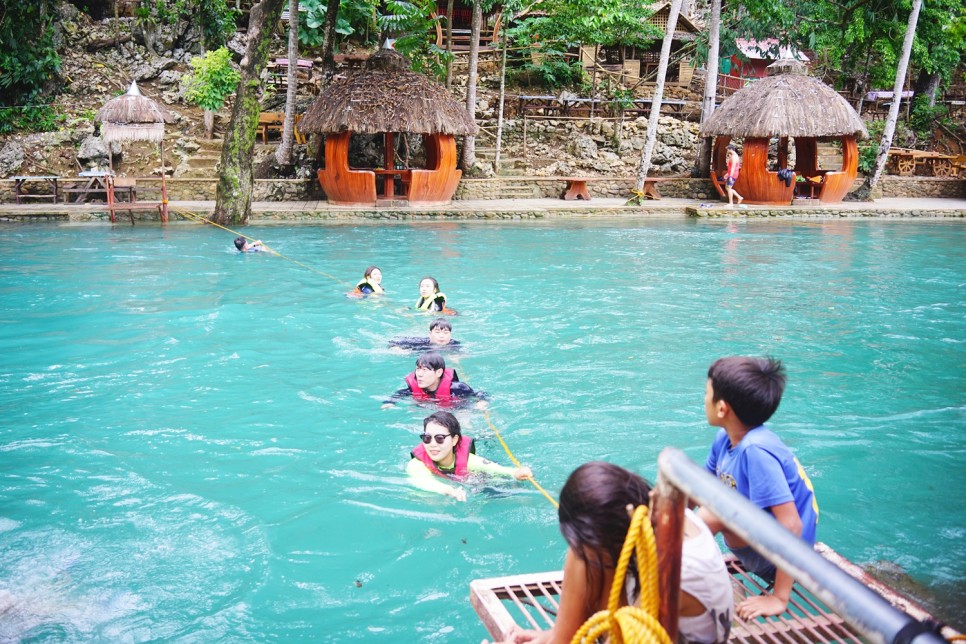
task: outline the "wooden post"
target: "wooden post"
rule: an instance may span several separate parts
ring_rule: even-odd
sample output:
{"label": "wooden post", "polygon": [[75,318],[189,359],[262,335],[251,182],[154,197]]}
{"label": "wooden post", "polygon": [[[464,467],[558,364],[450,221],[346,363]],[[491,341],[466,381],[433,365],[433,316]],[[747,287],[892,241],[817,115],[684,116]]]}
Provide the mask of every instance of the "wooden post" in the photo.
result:
{"label": "wooden post", "polygon": [[663,476],[659,475],[653,502],[652,522],[654,526],[658,558],[658,576],[660,595],[659,620],[672,642],[677,640],[679,614],[684,518],[687,496],[665,480]]}
{"label": "wooden post", "polygon": [[161,166],[162,177],[161,175],[161,223],[168,223],[168,201],[166,189],[166,177],[164,157],[163,138],[160,144]]}
{"label": "wooden post", "polygon": [[[384,136],[384,163],[385,169],[391,171],[395,169],[395,158],[394,135],[392,132],[386,132]],[[386,199],[391,201],[394,197],[394,175],[390,173],[384,176],[384,184],[383,191]]]}

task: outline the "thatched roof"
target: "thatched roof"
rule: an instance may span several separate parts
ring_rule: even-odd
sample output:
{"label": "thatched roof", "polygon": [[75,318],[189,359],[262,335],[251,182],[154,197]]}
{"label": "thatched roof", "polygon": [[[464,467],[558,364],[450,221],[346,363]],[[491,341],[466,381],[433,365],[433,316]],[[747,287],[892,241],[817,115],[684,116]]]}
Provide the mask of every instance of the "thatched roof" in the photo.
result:
{"label": "thatched roof", "polygon": [[95,121],[102,123],[101,136],[104,142],[145,140],[155,142],[162,141],[164,133],[165,114],[161,107],[153,100],[142,95],[135,82],[133,81],[126,94],[108,101],[96,114]]}
{"label": "thatched roof", "polygon": [[769,138],[786,136],[823,138],[855,135],[861,139],[867,138],[868,134],[862,120],[849,103],[834,90],[817,79],[803,75],[801,65],[793,61],[780,61],[770,66],[780,73],[755,81],[724,100],[700,130],[700,136],[719,136]]}
{"label": "thatched roof", "polygon": [[422,75],[409,70],[404,57],[393,50],[381,49],[370,57],[364,70],[334,82],[323,91],[309,108],[299,124],[300,131],[325,133],[350,131],[371,134],[389,132],[465,135],[477,133],[478,129],[467,110],[442,86]]}

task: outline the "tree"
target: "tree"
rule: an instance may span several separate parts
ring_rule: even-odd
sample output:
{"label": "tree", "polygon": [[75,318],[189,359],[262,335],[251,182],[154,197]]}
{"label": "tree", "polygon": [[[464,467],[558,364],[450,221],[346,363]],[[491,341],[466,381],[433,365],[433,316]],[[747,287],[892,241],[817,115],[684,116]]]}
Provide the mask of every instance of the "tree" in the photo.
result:
{"label": "tree", "polygon": [[190,62],[191,70],[182,77],[182,86],[187,101],[204,109],[204,121],[206,138],[213,138],[214,113],[224,105],[225,100],[235,89],[240,77],[239,72],[232,67],[230,50],[223,47],[209,52],[203,56],[192,58]]}
{"label": "tree", "polygon": [[272,26],[279,20],[284,0],[262,0],[251,6],[245,54],[240,63],[241,77],[237,86],[231,119],[226,129],[222,151],[213,220],[222,224],[246,224],[250,218],[253,187],[252,159],[260,110],[259,95],[261,88],[260,75],[267,63]]}
{"label": "tree", "polygon": [[[470,40],[469,65],[467,84],[466,106],[471,117],[475,123],[476,94],[479,54],[479,43],[482,21],[482,9],[481,0],[473,0],[473,9]],[[464,171],[471,171],[476,162],[475,149],[475,137],[467,134],[464,138],[462,153],[462,167]]]}
{"label": "tree", "polygon": [[[709,43],[707,57],[704,91],[702,100],[701,123],[704,124],[711,116],[715,108],[717,91],[721,12],[721,0],[711,0],[709,32]],[[710,177],[712,137],[705,137],[701,139],[696,158],[695,177]]]}
{"label": "tree", "polygon": [[856,191],[855,198],[862,199],[870,198],[882,174],[894,134],[901,101],[899,100],[905,81],[908,64],[916,32],[916,28],[922,0],[913,0],[905,35],[903,42],[901,55],[896,73],[893,89],[893,99],[886,122],[873,170],[861,187]]}
{"label": "tree", "polygon": [[54,90],[61,63],[54,40],[53,24],[56,18],[55,3],[49,0],[37,0],[29,2],[10,2],[0,14],[0,105],[15,106],[8,109],[0,109],[0,135],[18,129],[47,130],[56,128],[56,119],[48,99],[41,99],[47,91]]}
{"label": "tree", "polygon": [[293,165],[292,156],[294,144],[295,108],[298,85],[297,77],[298,63],[298,14],[299,0],[289,0],[289,29],[288,54],[287,87],[284,122],[281,140],[275,156],[277,163],[284,168],[289,168]]}
{"label": "tree", "polygon": [[671,0],[666,31],[663,42],[650,114],[647,133],[638,172],[634,200],[640,201],[643,197],[643,192],[652,154],[656,139],[664,86],[674,32],[682,3],[682,0]]}

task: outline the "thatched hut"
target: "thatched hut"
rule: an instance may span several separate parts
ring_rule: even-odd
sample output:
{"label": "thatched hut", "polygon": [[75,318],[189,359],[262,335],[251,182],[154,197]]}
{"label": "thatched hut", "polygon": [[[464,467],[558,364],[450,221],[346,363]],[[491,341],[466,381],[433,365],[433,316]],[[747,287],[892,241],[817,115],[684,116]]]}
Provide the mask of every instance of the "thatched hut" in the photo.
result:
{"label": "thatched hut", "polygon": [[[422,75],[409,70],[404,57],[393,50],[382,49],[370,57],[362,71],[334,82],[322,92],[308,110],[299,125],[300,131],[326,134],[324,167],[318,171],[319,181],[330,202],[338,204],[375,204],[379,201],[402,199],[421,204],[449,203],[462,174],[456,167],[457,158],[455,136],[476,134],[477,128],[468,111],[441,86]],[[350,169],[348,157],[350,138],[356,134],[383,134],[383,164],[381,168]],[[401,132],[422,135],[426,162],[424,168],[411,168],[396,158],[394,135]],[[394,183],[400,181],[401,193],[397,194]]]}
{"label": "thatched hut", "polygon": [[[789,204],[796,195],[820,199],[823,203],[840,202],[850,188],[857,174],[858,155],[857,138],[867,138],[868,134],[860,117],[844,98],[819,80],[806,76],[800,62],[783,60],[771,65],[772,76],[754,82],[729,97],[700,128],[700,136],[716,136],[712,160],[712,180],[722,198],[726,192],[720,178],[725,170],[726,148],[733,138],[743,138],[742,168],[734,188],[748,203],[767,204]],[[842,166],[836,170],[818,168],[818,141],[840,141],[843,159]],[[780,170],[788,170],[788,145],[790,137],[794,141],[795,159],[792,176]],[[777,138],[777,159],[769,169],[769,146]]]}
{"label": "thatched hut", "polygon": [[[135,81],[132,81],[128,91],[123,95],[110,100],[95,114],[95,121],[101,123],[101,138],[109,145],[113,142],[147,141],[159,144],[161,160],[161,201],[158,205],[162,222],[166,222],[168,217],[163,144],[166,113],[155,101],[142,95]],[[114,221],[114,178],[108,177],[108,202],[111,207],[111,217]]]}

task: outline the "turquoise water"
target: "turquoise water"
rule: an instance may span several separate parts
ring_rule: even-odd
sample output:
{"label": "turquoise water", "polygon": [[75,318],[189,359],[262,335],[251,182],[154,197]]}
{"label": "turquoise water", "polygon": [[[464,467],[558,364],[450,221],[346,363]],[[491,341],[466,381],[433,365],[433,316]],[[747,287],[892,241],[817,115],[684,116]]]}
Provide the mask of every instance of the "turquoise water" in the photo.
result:
{"label": "turquoise water", "polygon": [[[424,333],[430,318],[410,312],[421,276],[434,274],[458,311],[453,335],[467,346],[456,367],[464,380],[492,396],[492,418],[516,455],[554,493],[578,463],[609,459],[653,477],[658,451],[672,444],[702,462],[714,433],[704,420],[702,401],[706,367],[719,355],[769,353],[786,360],[790,386],[772,425],[807,466],[823,510],[818,537],[854,561],[908,574],[906,581],[953,623],[966,624],[966,227],[957,222],[725,222],[667,221],[639,224],[577,221],[546,226],[435,223],[387,226],[274,226],[248,229],[270,245],[321,273],[269,255],[237,255],[226,232],[183,225],[95,227],[9,226],[0,229],[0,410],[0,640],[53,641],[479,641],[486,634],[468,603],[468,583],[474,578],[559,568],[564,550],[551,505],[527,483],[477,483],[466,504],[410,489],[402,472],[426,411],[406,404],[382,411],[380,401],[401,385],[414,359],[385,349],[389,337]],[[342,296],[370,262],[381,266],[389,297],[359,302]],[[460,412],[482,455],[508,460],[478,411]]]}

